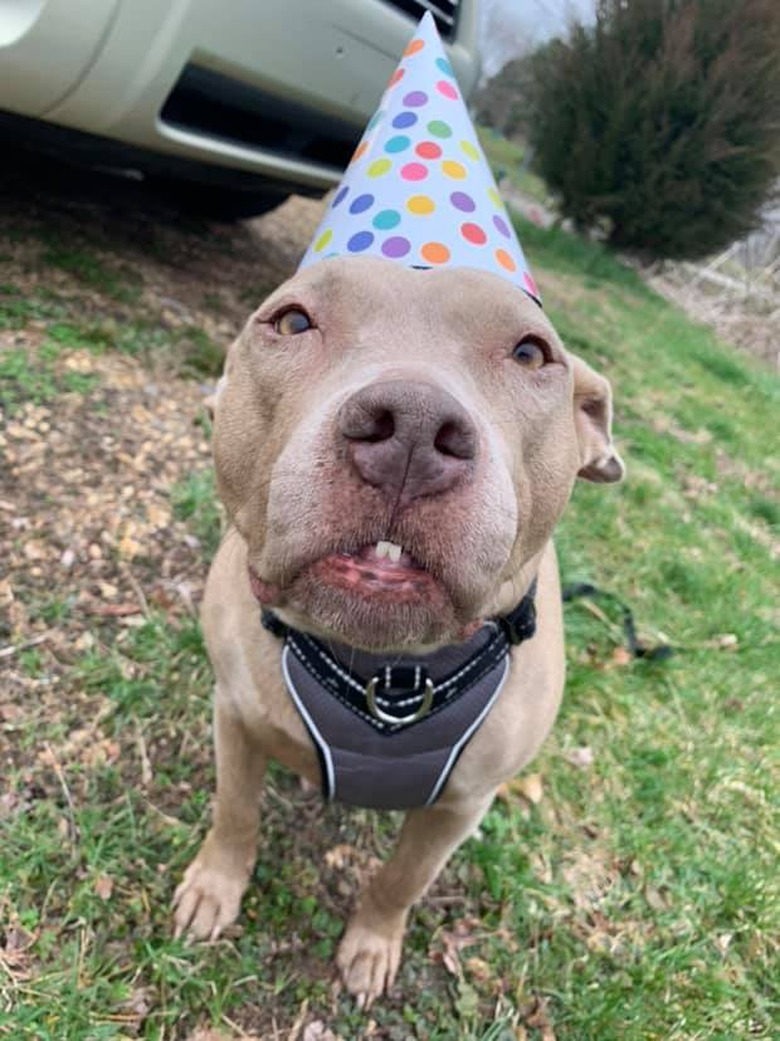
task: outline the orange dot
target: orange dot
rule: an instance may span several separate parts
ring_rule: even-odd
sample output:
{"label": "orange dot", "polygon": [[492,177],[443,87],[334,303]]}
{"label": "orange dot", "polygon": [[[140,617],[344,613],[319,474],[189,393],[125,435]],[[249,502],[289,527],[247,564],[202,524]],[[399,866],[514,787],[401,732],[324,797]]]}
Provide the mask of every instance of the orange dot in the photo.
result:
{"label": "orange dot", "polygon": [[423,49],[425,45],[424,40],[417,38],[412,40],[403,52],[403,57],[414,55]]}
{"label": "orange dot", "polygon": [[356,148],[350,161],[352,163],[356,162],[363,156],[366,151],[368,147],[368,140],[363,140],[365,141],[360,142]]}
{"label": "orange dot", "polygon": [[441,243],[435,242],[427,242],[421,248],[421,256],[427,261],[432,264],[445,264],[450,258],[450,251],[446,246]]}
{"label": "orange dot", "polygon": [[496,260],[501,267],[510,272],[516,271],[517,265],[511,256],[504,249],[497,249],[494,254]]}

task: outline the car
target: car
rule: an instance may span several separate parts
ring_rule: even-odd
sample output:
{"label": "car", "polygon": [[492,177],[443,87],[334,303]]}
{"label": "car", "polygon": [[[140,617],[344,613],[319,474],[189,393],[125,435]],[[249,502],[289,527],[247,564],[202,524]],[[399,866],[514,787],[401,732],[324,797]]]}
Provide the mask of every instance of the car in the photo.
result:
{"label": "car", "polygon": [[93,0],[8,0],[0,5],[0,135],[8,141],[169,188],[181,202],[212,216],[247,216],[272,208],[292,192],[317,196],[336,184],[420,16],[430,9],[466,97],[478,82],[477,0]]}

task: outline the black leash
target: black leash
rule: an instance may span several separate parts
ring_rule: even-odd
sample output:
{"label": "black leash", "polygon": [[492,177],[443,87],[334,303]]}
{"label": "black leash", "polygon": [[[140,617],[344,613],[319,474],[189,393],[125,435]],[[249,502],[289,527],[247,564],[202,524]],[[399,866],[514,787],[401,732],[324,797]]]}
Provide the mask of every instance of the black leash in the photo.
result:
{"label": "black leash", "polygon": [[564,603],[584,598],[591,599],[600,599],[609,601],[616,605],[622,614],[622,626],[628,650],[634,658],[652,661],[661,661],[669,659],[675,652],[674,648],[666,644],[661,644],[654,646],[648,646],[639,639],[632,611],[615,595],[604,591],[589,583],[574,583],[564,587],[562,593]]}

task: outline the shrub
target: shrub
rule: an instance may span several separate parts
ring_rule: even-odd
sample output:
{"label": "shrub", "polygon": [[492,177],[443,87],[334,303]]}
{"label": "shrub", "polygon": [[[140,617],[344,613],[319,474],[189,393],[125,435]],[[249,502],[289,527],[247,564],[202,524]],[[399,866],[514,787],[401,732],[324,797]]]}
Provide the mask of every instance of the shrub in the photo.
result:
{"label": "shrub", "polygon": [[539,171],[559,198],[562,212],[584,228],[605,221],[612,244],[659,258],[699,257],[714,252],[753,230],[780,174],[780,2],[770,0],[599,0],[595,27],[572,26],[566,41],[549,44],[533,57],[530,135]]}

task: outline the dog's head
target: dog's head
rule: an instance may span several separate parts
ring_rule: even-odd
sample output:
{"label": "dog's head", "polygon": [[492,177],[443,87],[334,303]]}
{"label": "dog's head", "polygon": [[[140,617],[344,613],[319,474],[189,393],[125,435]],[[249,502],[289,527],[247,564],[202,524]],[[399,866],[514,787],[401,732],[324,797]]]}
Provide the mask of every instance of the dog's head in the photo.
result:
{"label": "dog's head", "polygon": [[485,615],[512,606],[522,593],[521,576],[544,547],[569,498],[576,476],[601,483],[620,479],[624,468],[611,443],[611,402],[608,382],[564,350],[549,321],[534,303],[499,277],[473,270],[411,270],[384,260],[349,258],[317,263],[285,283],[261,305],[229,352],[223,384],[215,402],[214,446],[219,490],[231,519],[248,544],[251,583],[257,598],[295,626],[368,649],[418,648],[459,640]]}

